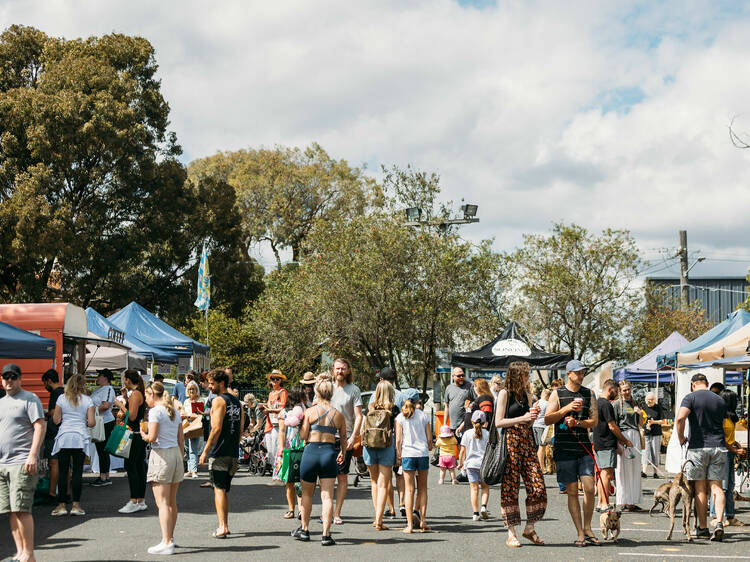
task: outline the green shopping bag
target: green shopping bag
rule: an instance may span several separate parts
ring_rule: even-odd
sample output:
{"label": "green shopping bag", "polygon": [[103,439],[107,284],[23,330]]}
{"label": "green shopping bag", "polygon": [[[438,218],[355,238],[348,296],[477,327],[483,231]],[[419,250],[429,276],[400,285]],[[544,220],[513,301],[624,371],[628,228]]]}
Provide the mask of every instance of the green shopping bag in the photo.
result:
{"label": "green shopping bag", "polygon": [[298,435],[295,435],[291,448],[285,448],[282,453],[282,464],[279,473],[279,479],[284,482],[291,483],[295,483],[300,482],[300,466],[304,449]]}
{"label": "green shopping bag", "polygon": [[[111,434],[105,446],[105,452],[123,458],[129,458],[130,449],[132,444],[132,431],[128,428],[126,424],[117,424],[113,429]],[[125,412],[125,419],[127,420],[129,415],[128,411]]]}

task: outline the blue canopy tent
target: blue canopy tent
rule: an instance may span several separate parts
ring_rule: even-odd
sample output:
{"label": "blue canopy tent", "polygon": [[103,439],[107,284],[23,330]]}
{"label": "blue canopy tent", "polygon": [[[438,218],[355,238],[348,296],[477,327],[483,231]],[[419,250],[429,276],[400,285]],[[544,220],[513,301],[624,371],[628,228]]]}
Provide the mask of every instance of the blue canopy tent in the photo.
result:
{"label": "blue canopy tent", "polygon": [[17,359],[55,359],[56,344],[54,340],[40,336],[16,327],[12,325],[0,322],[0,358]]}
{"label": "blue canopy tent", "polygon": [[672,371],[659,372],[657,369],[657,357],[674,352],[688,344],[688,340],[678,332],[674,331],[669,336],[643,357],[626,366],[613,371],[613,377],[615,381],[627,380],[633,382],[656,383],[673,383],[674,379]]}
{"label": "blue canopy tent", "polygon": [[89,330],[96,334],[107,338],[112,337],[113,332],[121,332],[125,334],[122,343],[137,353],[146,357],[149,361],[161,363],[174,364],[178,362],[177,355],[147,344],[137,338],[130,335],[114,325],[107,319],[91,307],[87,307],[86,313]]}
{"label": "blue canopy tent", "polygon": [[723,338],[739,329],[750,322],[750,313],[743,310],[738,310],[728,315],[726,320],[709,330],[680,349],[657,356],[657,369],[675,368],[677,361],[677,353],[691,353],[699,351]]}
{"label": "blue canopy tent", "polygon": [[135,302],[131,303],[108,318],[109,322],[127,335],[159,349],[179,356],[208,355],[209,347],[188,337],[175,329]]}

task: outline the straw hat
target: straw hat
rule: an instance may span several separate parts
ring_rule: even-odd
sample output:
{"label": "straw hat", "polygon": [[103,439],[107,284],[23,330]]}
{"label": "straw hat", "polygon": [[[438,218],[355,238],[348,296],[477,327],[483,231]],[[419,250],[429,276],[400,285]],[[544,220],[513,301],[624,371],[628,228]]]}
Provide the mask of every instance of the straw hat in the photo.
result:
{"label": "straw hat", "polygon": [[272,377],[276,377],[281,378],[282,381],[286,381],[287,377],[279,370],[278,369],[274,369],[271,373],[267,374],[267,378],[269,381]]}
{"label": "straw hat", "polygon": [[311,372],[310,373],[309,371],[305,373],[300,381],[300,384],[305,385],[314,385],[316,381],[315,375]]}

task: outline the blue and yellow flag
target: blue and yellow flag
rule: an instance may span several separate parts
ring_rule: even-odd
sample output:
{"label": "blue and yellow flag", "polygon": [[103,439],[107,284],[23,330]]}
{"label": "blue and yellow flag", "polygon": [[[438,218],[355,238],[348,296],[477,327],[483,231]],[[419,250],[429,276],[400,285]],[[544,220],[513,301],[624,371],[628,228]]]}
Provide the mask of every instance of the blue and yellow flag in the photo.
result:
{"label": "blue and yellow flag", "polygon": [[210,295],[211,291],[209,265],[208,260],[208,252],[205,242],[202,251],[198,274],[197,293],[197,298],[194,304],[197,308],[204,311],[208,310],[210,303]]}

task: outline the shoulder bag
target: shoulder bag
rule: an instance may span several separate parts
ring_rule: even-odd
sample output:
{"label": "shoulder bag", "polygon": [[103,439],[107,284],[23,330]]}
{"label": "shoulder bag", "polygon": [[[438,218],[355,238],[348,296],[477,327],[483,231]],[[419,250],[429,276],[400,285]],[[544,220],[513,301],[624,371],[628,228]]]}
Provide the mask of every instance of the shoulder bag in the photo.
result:
{"label": "shoulder bag", "polygon": [[[507,457],[507,442],[504,428],[498,428],[494,427],[494,419],[490,426],[496,430],[488,432],[490,433],[488,442],[480,469],[480,478],[485,484],[492,485],[500,483],[504,476]],[[508,399],[506,402],[505,414],[504,418],[507,416],[508,406],[511,396],[508,392]]]}
{"label": "shoulder bag", "polygon": [[291,483],[300,482],[300,466],[304,449],[298,433],[291,442],[291,448],[284,448],[282,454],[282,461],[281,468],[279,472],[279,479],[284,482]]}
{"label": "shoulder bag", "polygon": [[[124,458],[129,458],[130,448],[131,450],[133,432],[127,427],[126,423],[115,425],[105,446],[105,451],[112,455]],[[129,412],[126,409],[125,418],[123,419],[127,420],[129,416]]]}

